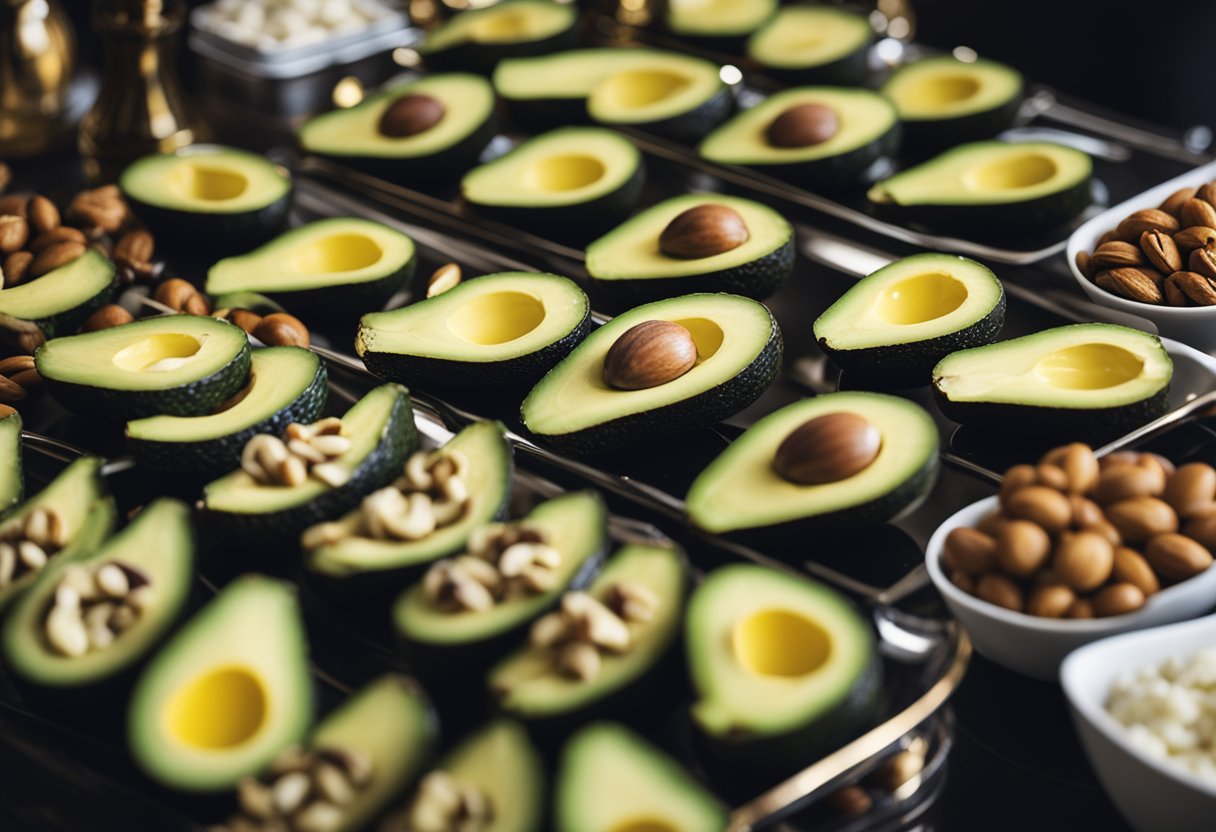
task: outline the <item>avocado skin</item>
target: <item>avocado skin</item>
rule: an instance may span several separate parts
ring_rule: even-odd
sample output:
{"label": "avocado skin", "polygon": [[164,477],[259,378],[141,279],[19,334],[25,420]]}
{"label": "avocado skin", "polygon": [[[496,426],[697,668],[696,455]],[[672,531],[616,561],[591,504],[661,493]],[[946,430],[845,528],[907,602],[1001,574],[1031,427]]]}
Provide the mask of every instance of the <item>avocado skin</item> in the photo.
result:
{"label": "avocado skin", "polygon": [[274,301],[295,314],[305,318],[316,318],[332,322],[350,322],[353,318],[370,311],[380,311],[390,299],[413,280],[417,264],[416,251],[406,263],[394,272],[369,281],[290,291],[264,292]]}
{"label": "avocado skin", "polygon": [[[720,123],[733,111],[735,102],[730,89],[723,86],[705,101],[688,111],[662,120],[619,125],[668,138],[681,143],[694,143]],[[573,124],[583,124],[591,122],[585,97],[569,98],[505,99],[513,118],[520,124],[537,130]]]}
{"label": "avocado skin", "polygon": [[922,120],[903,121],[903,149],[913,156],[928,156],[959,144],[992,138],[1013,125],[1024,97],[1019,94],[991,109],[950,119]]}
{"label": "avocado skin", "polygon": [[424,390],[467,391],[471,388],[498,391],[524,388],[532,385],[564,358],[585,339],[590,329],[591,320],[589,309],[578,325],[562,338],[534,352],[502,361],[488,362],[471,362],[423,356],[406,355],[387,352],[365,351],[362,358],[367,369],[378,377]]}
{"label": "avocado skin", "polygon": [[123,194],[133,213],[155,233],[158,241],[186,250],[210,255],[235,253],[247,251],[273,238],[285,227],[292,202],[294,188],[290,187],[281,197],[260,208],[244,212],[211,214],[174,209],[149,204],[124,191]]}
{"label": "avocado skin", "polygon": [[903,127],[896,121],[888,131],[869,143],[840,154],[824,158],[786,164],[762,165],[752,165],[751,169],[798,186],[829,190],[850,188],[868,182],[872,175],[867,175],[875,164],[896,154],[900,150]]}
{"label": "avocado skin", "polygon": [[689,293],[731,293],[762,300],[774,294],[785,282],[792,272],[795,260],[794,242],[792,233],[790,238],[775,250],[740,265],[712,272],[677,277],[613,280],[592,279],[594,284],[606,298],[610,298],[619,308],[627,309],[645,302],[670,298]]}
{"label": "avocado skin", "polygon": [[82,323],[97,309],[109,303],[121,287],[116,271],[112,271],[113,276],[109,284],[101,291],[81,304],[48,317],[28,322],[38,327],[44,341],[63,336],[75,334]]}
{"label": "avocado skin", "polygon": [[310,424],[321,417],[328,396],[326,363],[322,360],[313,379],[300,396],[261,422],[235,433],[197,442],[164,442],[131,438],[127,438],[127,448],[139,465],[154,471],[207,480],[216,478],[240,466],[242,450],[250,438],[259,433],[281,435],[292,422]]}
{"label": "avocado skin", "polygon": [[586,237],[617,223],[631,213],[640,200],[646,179],[645,161],[639,157],[638,166],[627,180],[614,190],[582,203],[545,207],[483,205],[466,201],[467,205],[477,213],[508,225],[535,231],[543,236],[550,236],[554,232]]}
{"label": "avocado skin", "polygon": [[1078,409],[984,402],[951,402],[934,381],[934,397],[942,413],[952,421],[986,430],[997,428],[1011,433],[1048,436],[1057,444],[1073,441],[1101,441],[1116,438],[1165,414],[1169,410],[1168,385],[1150,397],[1123,406],[1095,409]]}
{"label": "avocado skin", "polygon": [[563,454],[579,457],[592,456],[640,442],[650,442],[679,435],[693,428],[715,423],[734,415],[760,397],[772,383],[780,370],[783,352],[783,339],[779,328],[774,320],[771,337],[753,361],[731,379],[716,387],[686,399],[652,410],[629,415],[567,434],[539,435],[528,433],[541,443]]}
{"label": "avocado skin", "polygon": [[551,36],[543,39],[513,43],[484,43],[464,42],[443,50],[431,52],[422,49],[423,63],[429,71],[467,71],[490,76],[499,62],[508,59],[538,56],[567,50],[577,46],[579,38],[579,23],[577,18],[570,27]]}
{"label": "avocado skin", "polygon": [[1004,325],[1006,309],[1006,297],[1003,291],[997,304],[987,315],[966,328],[934,338],[911,343],[858,349],[834,350],[823,337],[819,339],[819,346],[834,364],[848,374],[849,381],[889,389],[906,389],[925,386],[932,383],[932,372],[937,363],[948,354],[959,350],[986,345],[994,341]]}
{"label": "avocado skin", "polygon": [[43,380],[53,398],[66,409],[78,414],[87,414],[90,418],[106,420],[127,420],[155,415],[200,416],[213,412],[224,402],[244,387],[247,382],[251,366],[251,350],[247,341],[236,356],[226,365],[207,377],[171,388],[148,390],[119,390],[62,381],[43,375]]}
{"label": "avocado skin", "polygon": [[355,155],[326,154],[304,149],[300,151],[394,183],[410,185],[420,182],[429,182],[466,169],[476,162],[481,153],[498,132],[499,126],[497,116],[492,112],[479,127],[460,141],[436,153],[418,157],[396,158]]}

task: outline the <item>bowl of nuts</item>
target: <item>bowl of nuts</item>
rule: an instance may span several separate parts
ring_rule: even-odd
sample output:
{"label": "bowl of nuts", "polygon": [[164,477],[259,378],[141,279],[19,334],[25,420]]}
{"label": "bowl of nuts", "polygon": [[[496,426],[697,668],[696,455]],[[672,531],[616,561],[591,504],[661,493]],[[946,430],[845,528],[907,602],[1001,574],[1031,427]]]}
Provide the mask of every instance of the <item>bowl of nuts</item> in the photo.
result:
{"label": "bowl of nuts", "polygon": [[1148,319],[1156,325],[1159,333],[1209,352],[1216,344],[1216,163],[1209,163],[1157,186],[1099,214],[1075,230],[1068,241],[1067,254],[1072,272],[1082,291],[1095,303]]}
{"label": "bowl of nuts", "polygon": [[1051,451],[1035,464],[1016,465],[1005,473],[999,494],[961,509],[938,528],[926,548],[926,566],[933,582],[982,655],[1010,669],[1043,680],[1056,680],[1061,660],[1075,648],[1111,635],[1191,619],[1216,607],[1216,570],[1211,552],[1216,548],[1216,469],[1200,461],[1179,467],[1153,454],[1117,452],[1098,460],[1088,446],[1075,443]]}

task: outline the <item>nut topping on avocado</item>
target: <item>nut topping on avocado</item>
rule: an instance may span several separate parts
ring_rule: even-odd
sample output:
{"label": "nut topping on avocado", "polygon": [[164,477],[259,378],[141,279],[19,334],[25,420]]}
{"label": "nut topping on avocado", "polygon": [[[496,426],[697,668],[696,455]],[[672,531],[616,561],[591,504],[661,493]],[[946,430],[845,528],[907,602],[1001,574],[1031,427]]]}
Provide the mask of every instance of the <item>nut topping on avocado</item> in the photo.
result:
{"label": "nut topping on avocado", "polygon": [[330,417],[310,425],[290,424],[284,434],[286,441],[269,434],[258,434],[251,438],[243,448],[241,464],[243,470],[261,484],[293,487],[303,484],[310,476],[333,488],[339,487],[349,481],[349,473],[346,468],[332,461],[346,453],[351,448],[351,439],[341,435],[342,421],[335,417]]}
{"label": "nut topping on avocado", "polygon": [[648,588],[637,584],[620,583],[610,586],[602,602],[585,592],[568,592],[563,596],[560,609],[537,620],[530,631],[530,642],[533,647],[552,651],[555,666],[560,672],[578,681],[589,681],[599,673],[602,651],[617,653],[627,652],[633,643],[628,623],[650,621],[658,608],[658,600]]}
{"label": "nut topping on avocado", "polygon": [[660,252],[666,256],[679,259],[697,259],[713,256],[737,248],[748,240],[750,235],[747,225],[739,213],[728,206],[710,203],[691,208],[677,215],[660,234],[659,241]]}
{"label": "nut topping on avocado", "polygon": [[882,439],[880,431],[866,419],[854,413],[836,412],[813,418],[795,429],[780,443],[773,460],[773,468],[780,476],[793,483],[804,485],[816,485],[836,482],[857,475],[873,462],[881,449]]}
{"label": "nut topping on avocado", "polygon": [[429,279],[426,294],[427,298],[435,297],[457,286],[462,280],[462,272],[460,266],[452,261],[441,266],[433,272]]}
{"label": "nut topping on avocado", "polygon": [[445,108],[442,102],[435,98],[424,94],[410,94],[398,99],[385,110],[380,119],[378,129],[381,135],[391,138],[405,138],[421,133],[433,127],[441,121],[445,114]]}
{"label": "nut topping on avocado", "polygon": [[379,827],[380,832],[479,832],[490,825],[494,816],[494,808],[488,796],[478,787],[461,782],[446,771],[434,769],[421,780],[413,800],[407,808],[390,816]]}
{"label": "nut topping on avocado", "polygon": [[66,544],[70,535],[60,515],[54,509],[37,507],[27,515],[23,523],[13,525],[0,532],[0,590],[28,573],[40,571],[53,556]]}
{"label": "nut topping on avocado", "polygon": [[789,108],[783,112],[770,123],[765,132],[766,139],[773,147],[788,148],[797,148],[813,146],[825,142],[836,134],[839,128],[839,120],[836,112],[829,107],[815,103],[803,103]]}
{"label": "nut topping on avocado", "polygon": [[604,360],[604,380],[611,387],[622,390],[636,390],[652,388],[677,379],[693,368],[697,359],[697,346],[688,330],[678,324],[669,321],[655,320],[636,324],[620,336],[608,351]]}
{"label": "nut topping on avocado", "polygon": [[561,563],[561,553],[545,542],[544,536],[539,530],[521,523],[493,524],[478,529],[470,538],[466,554],[436,562],[427,572],[422,583],[424,595],[431,604],[446,611],[455,612],[488,609],[499,602],[546,592],[555,588],[557,581],[555,570]]}
{"label": "nut topping on avocado", "polygon": [[136,623],[151,601],[154,592],[147,574],[132,565],[111,559],[92,568],[74,564],[66,568],[57,586],[44,623],[47,640],[54,652],[73,658],[104,649]]}

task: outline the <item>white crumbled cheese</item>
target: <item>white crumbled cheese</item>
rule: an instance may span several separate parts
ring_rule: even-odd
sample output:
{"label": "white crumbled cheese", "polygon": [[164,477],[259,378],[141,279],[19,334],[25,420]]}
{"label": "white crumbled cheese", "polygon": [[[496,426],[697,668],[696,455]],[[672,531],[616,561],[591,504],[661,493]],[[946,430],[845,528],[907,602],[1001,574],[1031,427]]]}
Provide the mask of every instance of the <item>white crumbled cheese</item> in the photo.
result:
{"label": "white crumbled cheese", "polygon": [[263,49],[302,46],[360,30],[390,14],[393,8],[387,0],[215,0],[199,9],[198,21],[201,26],[226,39]]}
{"label": "white crumbled cheese", "polygon": [[1172,656],[1157,666],[1146,666],[1122,673],[1112,684],[1105,707],[1108,713],[1124,727],[1130,743],[1147,755],[1182,768],[1209,784],[1216,787],[1216,647],[1201,650],[1187,657]]}

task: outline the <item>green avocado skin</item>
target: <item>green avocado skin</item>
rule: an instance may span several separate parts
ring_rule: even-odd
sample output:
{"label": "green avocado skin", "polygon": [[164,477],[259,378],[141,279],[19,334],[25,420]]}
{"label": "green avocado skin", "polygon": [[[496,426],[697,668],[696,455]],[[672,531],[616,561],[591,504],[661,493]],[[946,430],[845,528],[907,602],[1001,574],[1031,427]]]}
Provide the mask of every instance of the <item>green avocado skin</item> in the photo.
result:
{"label": "green avocado skin", "polygon": [[[666,119],[620,125],[685,143],[694,143],[720,123],[733,111],[735,103],[730,88],[723,87],[693,109]],[[506,99],[513,118],[522,125],[538,129],[590,122],[585,98],[566,98]]]}
{"label": "green avocado skin", "polygon": [[846,350],[833,349],[824,338],[819,338],[819,345],[832,362],[847,374],[847,381],[890,389],[905,389],[925,386],[932,383],[932,370],[942,358],[955,351],[985,345],[993,342],[1003,327],[1006,310],[1006,298],[1003,291],[997,304],[987,315],[966,328],[934,338],[911,343]]}
{"label": "green avocado skin", "polygon": [[305,149],[304,152],[391,182],[407,185],[415,183],[432,181],[464,170],[473,164],[498,131],[498,120],[492,112],[480,126],[462,140],[436,153],[424,156],[395,158],[358,155],[325,154]]}
{"label": "green avocado skin", "polygon": [[237,432],[197,442],[165,442],[132,438],[127,439],[127,449],[142,467],[162,473],[187,476],[208,480],[216,478],[239,467],[243,448],[254,435],[262,433],[281,435],[292,422],[308,424],[321,418],[328,395],[326,365],[322,360],[313,379],[300,396],[261,422]]}
{"label": "green avocado skin", "polygon": [[391,273],[369,281],[293,291],[265,292],[269,297],[294,314],[307,318],[335,318],[348,322],[352,318],[368,312],[380,311],[392,297],[408,285],[414,278],[417,262],[416,252],[405,264]]}
{"label": "green avocado skin", "polygon": [[68,410],[94,418],[110,420],[129,420],[156,415],[201,416],[213,412],[225,401],[242,389],[247,382],[251,366],[251,352],[249,344],[245,343],[238,354],[226,365],[207,377],[185,384],[169,388],[148,390],[119,390],[61,381],[43,374],[43,380],[53,398]]}
{"label": "green avocado skin", "polygon": [[908,120],[903,122],[903,149],[913,156],[928,156],[959,144],[992,138],[1014,125],[1023,97],[1019,94],[989,110],[949,119]]}
{"label": "green avocado skin", "polygon": [[1165,414],[1169,410],[1168,385],[1148,398],[1122,406],[1094,409],[1079,409],[1046,407],[1027,404],[1014,404],[983,402],[953,402],[934,383],[934,396],[939,408],[946,417],[956,422],[986,430],[997,428],[1013,433],[1050,437],[1055,444],[1076,441],[1098,442],[1116,438]]}
{"label": "green avocado skin", "polygon": [[872,142],[843,153],[819,159],[786,164],[758,164],[750,167],[756,171],[798,186],[827,190],[838,190],[865,184],[873,177],[872,172],[879,163],[890,158],[899,150],[903,128],[897,122],[892,124],[891,128]]}
{"label": "green avocado skin", "polygon": [[502,361],[486,362],[471,362],[424,356],[418,356],[368,350],[362,356],[365,366],[376,376],[423,390],[468,390],[472,388],[499,391],[530,387],[585,339],[590,329],[591,320],[589,310],[579,324],[564,337],[534,352]]}
{"label": "green avocado skin", "polygon": [[501,60],[538,56],[571,49],[577,45],[579,37],[579,27],[577,19],[569,28],[543,39],[511,43],[484,43],[464,42],[443,50],[429,52],[423,49],[422,53],[425,66],[432,71],[467,71],[489,76]]}
{"label": "green avocado skin", "polygon": [[44,341],[58,337],[75,334],[82,323],[97,309],[109,303],[119,290],[120,284],[116,271],[112,271],[113,277],[108,285],[101,291],[81,304],[48,317],[30,321],[41,331]]}
{"label": "green avocado skin", "polygon": [[124,191],[124,196],[134,214],[154,232],[158,240],[186,250],[211,254],[228,254],[247,251],[275,237],[285,226],[292,202],[293,189],[289,188],[281,197],[260,208],[243,212],[214,214],[186,211],[149,204]]}
{"label": "green avocado skin", "polygon": [[761,67],[763,73],[788,84],[799,85],[862,86],[870,76],[869,54],[873,41],[872,37],[854,51],[833,61],[813,67],[785,68],[765,65]]}
{"label": "green avocado skin", "polygon": [[576,232],[581,236],[591,235],[622,220],[634,209],[641,197],[646,177],[644,161],[640,158],[638,166],[628,180],[614,190],[583,203],[548,207],[503,206],[468,203],[477,213],[508,225],[536,231],[546,237],[552,232]]}

